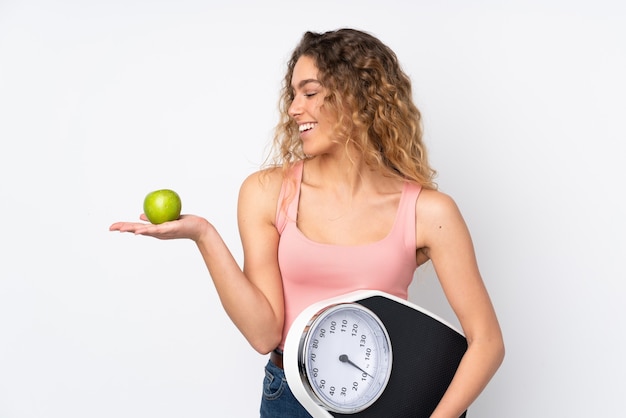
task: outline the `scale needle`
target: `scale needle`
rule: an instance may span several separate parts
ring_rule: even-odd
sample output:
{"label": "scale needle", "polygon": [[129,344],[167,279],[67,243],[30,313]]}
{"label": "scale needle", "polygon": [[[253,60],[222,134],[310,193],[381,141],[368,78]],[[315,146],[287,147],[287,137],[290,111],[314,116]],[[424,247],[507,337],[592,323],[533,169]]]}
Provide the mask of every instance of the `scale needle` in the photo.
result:
{"label": "scale needle", "polygon": [[368,373],[349,359],[348,355],[344,354],[343,354],[339,356],[339,360],[342,362],[347,363],[351,365],[361,371],[365,374],[373,378],[373,376]]}

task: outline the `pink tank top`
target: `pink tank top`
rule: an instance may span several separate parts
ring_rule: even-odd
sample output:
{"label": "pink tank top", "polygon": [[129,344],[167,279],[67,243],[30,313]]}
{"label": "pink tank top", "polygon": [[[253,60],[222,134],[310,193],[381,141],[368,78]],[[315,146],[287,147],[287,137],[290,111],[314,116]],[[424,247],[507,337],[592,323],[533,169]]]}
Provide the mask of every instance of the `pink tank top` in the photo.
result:
{"label": "pink tank top", "polygon": [[[421,187],[412,183],[405,182],[393,227],[387,236],[381,240],[370,244],[351,246],[344,246],[319,243],[308,239],[298,228],[296,223],[303,166],[303,162],[299,162],[292,169],[290,175],[285,179],[279,196],[276,223],[280,236],[278,252],[278,260],[283,282],[285,305],[285,319],[282,339],[279,349],[283,348],[289,328],[299,313],[312,303],[356,290],[370,289],[383,291],[404,299],[408,299],[408,289],[416,269],[415,206]],[[291,198],[286,207],[282,202]]]}

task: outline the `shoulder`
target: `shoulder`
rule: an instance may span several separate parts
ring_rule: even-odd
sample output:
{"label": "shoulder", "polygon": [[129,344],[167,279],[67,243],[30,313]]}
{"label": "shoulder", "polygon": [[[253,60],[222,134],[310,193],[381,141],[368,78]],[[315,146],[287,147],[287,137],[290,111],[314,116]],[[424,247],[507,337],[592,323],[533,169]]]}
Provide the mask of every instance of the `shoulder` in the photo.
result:
{"label": "shoulder", "polygon": [[284,177],[282,167],[272,167],[257,171],[247,176],[244,180],[241,186],[241,192],[250,192],[252,193],[257,192],[266,193],[275,190],[279,191]]}
{"label": "shoulder", "polygon": [[431,220],[459,214],[459,209],[454,199],[447,194],[436,190],[426,189],[422,189],[416,203],[416,216],[422,220]]}
{"label": "shoulder", "polygon": [[260,216],[273,223],[275,217],[278,200],[284,176],[283,171],[281,167],[273,167],[255,172],[246,177],[242,183],[239,193],[239,200],[238,207],[239,215],[247,218],[251,216],[255,217]]}
{"label": "shoulder", "polygon": [[422,190],[416,203],[416,222],[417,244],[418,248],[431,246],[435,240],[439,240],[445,237],[458,236],[459,233],[465,234],[466,226],[458,206],[454,199],[450,196],[442,192],[434,190]]}

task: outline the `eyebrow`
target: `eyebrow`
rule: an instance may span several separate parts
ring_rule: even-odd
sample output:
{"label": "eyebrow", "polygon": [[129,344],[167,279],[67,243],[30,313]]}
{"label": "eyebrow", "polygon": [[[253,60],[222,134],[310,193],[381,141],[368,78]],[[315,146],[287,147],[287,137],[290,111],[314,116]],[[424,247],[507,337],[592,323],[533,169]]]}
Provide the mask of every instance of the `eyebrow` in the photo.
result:
{"label": "eyebrow", "polygon": [[321,85],[321,83],[319,80],[315,79],[303,79],[305,80],[301,80],[297,85],[298,88],[302,88],[306,85],[310,83],[315,83],[319,85]]}

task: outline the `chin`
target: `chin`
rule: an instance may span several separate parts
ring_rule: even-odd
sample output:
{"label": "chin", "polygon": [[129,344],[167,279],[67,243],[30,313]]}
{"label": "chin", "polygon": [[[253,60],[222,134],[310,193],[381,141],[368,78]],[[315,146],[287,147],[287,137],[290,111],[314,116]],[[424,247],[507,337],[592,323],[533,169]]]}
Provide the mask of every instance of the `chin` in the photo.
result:
{"label": "chin", "polygon": [[310,147],[303,146],[302,149],[303,154],[308,158],[310,158],[315,156],[319,153],[314,149],[313,149]]}
{"label": "chin", "polygon": [[332,152],[332,149],[327,147],[311,147],[303,146],[302,148],[302,152],[309,158]]}

